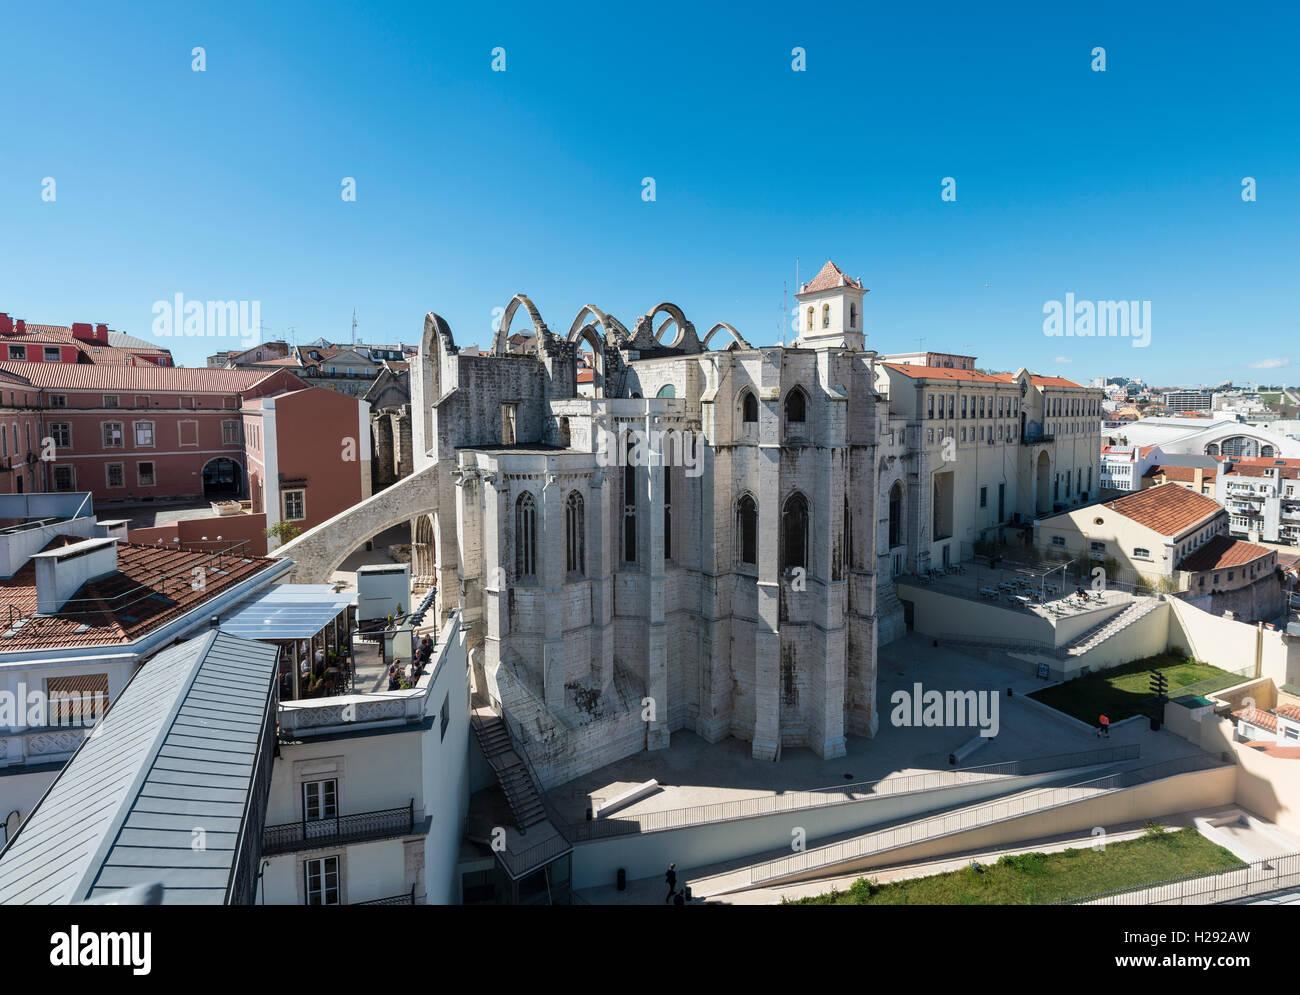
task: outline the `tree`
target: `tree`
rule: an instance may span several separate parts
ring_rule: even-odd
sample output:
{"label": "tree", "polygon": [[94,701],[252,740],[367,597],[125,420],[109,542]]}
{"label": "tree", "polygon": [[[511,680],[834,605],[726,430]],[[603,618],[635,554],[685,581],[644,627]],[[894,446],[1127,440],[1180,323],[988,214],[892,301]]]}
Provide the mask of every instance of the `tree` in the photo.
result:
{"label": "tree", "polygon": [[292,522],[282,520],[263,530],[267,538],[275,538],[279,544],[284,544],[301,535],[303,530]]}

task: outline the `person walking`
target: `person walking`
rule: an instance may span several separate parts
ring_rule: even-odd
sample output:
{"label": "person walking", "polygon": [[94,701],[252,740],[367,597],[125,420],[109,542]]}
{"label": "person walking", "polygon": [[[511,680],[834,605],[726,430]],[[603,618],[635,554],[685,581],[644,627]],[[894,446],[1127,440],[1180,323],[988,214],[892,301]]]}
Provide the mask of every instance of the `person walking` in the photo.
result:
{"label": "person walking", "polygon": [[668,892],[665,901],[666,904],[671,902],[676,892],[676,882],[677,876],[675,870],[675,863],[671,863],[666,873],[665,879],[668,886]]}
{"label": "person walking", "polygon": [[1101,714],[1099,717],[1099,726],[1097,735],[1100,739],[1104,734],[1105,738],[1109,738],[1109,730],[1110,720],[1106,714]]}

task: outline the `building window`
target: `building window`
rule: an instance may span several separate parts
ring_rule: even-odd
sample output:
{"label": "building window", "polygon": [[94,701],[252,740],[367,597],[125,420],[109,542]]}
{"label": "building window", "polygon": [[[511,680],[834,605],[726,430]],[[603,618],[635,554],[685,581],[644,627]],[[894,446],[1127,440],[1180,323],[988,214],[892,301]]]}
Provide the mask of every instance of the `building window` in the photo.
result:
{"label": "building window", "polygon": [[758,406],[756,396],[751,392],[747,390],[743,392],[742,407],[742,419],[743,423],[757,423],[758,419]]}
{"label": "building window", "polygon": [[338,855],[306,860],[304,866],[306,897],[306,905],[340,905],[340,876]]}
{"label": "building window", "polygon": [[283,519],[290,521],[305,520],[305,489],[293,489],[284,491],[282,495]]}
{"label": "building window", "polygon": [[338,783],[336,778],[303,782],[303,811],[305,821],[312,822],[335,819],[338,815],[337,801]]}
{"label": "building window", "polygon": [[154,486],[156,481],[155,478],[155,464],[151,461],[142,461],[137,464],[137,470],[138,484],[141,486]]}
{"label": "building window", "polygon": [[671,467],[665,467],[663,471],[663,487],[664,497],[663,520],[663,537],[664,558],[667,560],[672,558],[672,527],[671,523],[672,493],[672,474]]}
{"label": "building window", "polygon": [[60,394],[51,394],[49,397],[49,407],[54,408],[59,408],[66,407],[66,395]]}
{"label": "building window", "polygon": [[846,495],[843,511],[844,549],[844,564],[849,570],[854,567],[853,537],[852,520],[849,502]]}
{"label": "building window", "polygon": [[57,347],[44,347],[44,359],[48,362],[59,362],[62,357],[61,350]]}
{"label": "building window", "polygon": [[51,726],[89,725],[102,716],[108,705],[108,677],[105,673],[49,678],[45,680],[48,709],[47,721]]}
{"label": "building window", "polygon": [[110,488],[120,488],[124,486],[124,465],[120,462],[106,464],[106,485]]}
{"label": "building window", "polygon": [[629,439],[627,445],[627,453],[623,476],[624,521],[623,525],[624,541],[624,562],[635,564],[637,557],[636,512],[636,468],[633,460],[634,442]]}
{"label": "building window", "polygon": [[1106,550],[1106,541],[1091,540],[1089,544],[1090,551],[1094,553],[1105,554]]}
{"label": "building window", "polygon": [[241,432],[241,423],[236,420],[226,420],[222,422],[222,438],[223,444],[229,445],[234,444],[238,444],[242,441]]}
{"label": "building window", "polygon": [[967,411],[967,406],[968,396],[962,394],[961,401],[961,418],[965,420],[968,416]]}
{"label": "building window", "polygon": [[1064,536],[1051,536],[1051,546],[1062,547],[1066,546],[1066,541]]}
{"label": "building window", "polygon": [[829,304],[823,304],[822,313],[822,328],[825,329],[830,327],[830,311]]}
{"label": "building window", "polygon": [[26,346],[17,345],[19,346],[11,345],[9,348],[9,359],[16,361],[26,361]]}
{"label": "building window", "polygon": [[517,499],[515,532],[516,544],[516,579],[532,578],[536,575],[536,506],[532,493],[526,491]]}
{"label": "building window", "polygon": [[927,416],[928,419],[933,419],[935,416],[935,395],[928,395]]}
{"label": "building window", "polygon": [[108,422],[102,423],[103,441],[104,448],[121,448],[123,445],[123,425],[119,422]]}
{"label": "building window", "polygon": [[[1140,559],[1150,559],[1151,555],[1148,549],[1140,547],[1136,547],[1133,551],[1133,557]],[[1217,575],[1215,579],[1217,580]]]}
{"label": "building window", "polygon": [[105,394],[103,397],[103,407],[108,408],[119,408],[119,396],[116,394]]}
{"label": "building window", "polygon": [[755,565],[757,561],[757,528],[758,520],[756,503],[750,495],[744,495],[738,503],[737,512],[737,528],[740,539],[740,561],[745,564]]}
{"label": "building window", "polygon": [[787,423],[803,424],[806,419],[806,398],[802,390],[796,388],[787,395],[785,403],[785,408]]}
{"label": "building window", "polygon": [[566,547],[567,571],[572,574],[584,574],[585,555],[584,546],[585,529],[584,504],[582,496],[576,490],[570,492],[566,502]]}
{"label": "building window", "polygon": [[183,420],[178,423],[178,444],[183,447],[187,447],[192,446],[197,447],[199,443],[198,422],[195,420]]}
{"label": "building window", "polygon": [[849,316],[849,329],[856,329],[857,314],[856,313],[856,306],[854,303],[850,303]]}
{"label": "building window", "polygon": [[151,421],[139,421],[134,423],[135,443],[136,447],[154,447],[154,423]]}
{"label": "building window", "polygon": [[987,508],[987,486],[981,486],[979,490],[979,508]]}
{"label": "building window", "polygon": [[57,449],[67,449],[71,448],[72,442],[71,423],[55,422],[50,425],[51,436]]}
{"label": "building window", "polygon": [[814,311],[813,307],[809,306],[806,311],[806,331],[813,331],[813,321]]}
{"label": "building window", "polygon": [[440,711],[440,742],[445,739],[445,734],[449,725],[450,717],[450,692],[445,695]]}
{"label": "building window", "polygon": [[509,403],[501,405],[501,445],[516,445],[517,412],[517,403]]}
{"label": "building window", "polygon": [[53,472],[54,490],[64,492],[74,490],[75,476],[74,478],[73,468],[66,466],[59,466],[54,468]]}
{"label": "building window", "polygon": [[808,534],[808,506],[805,498],[799,494],[793,494],[785,503],[782,518],[782,535],[783,569],[807,568]]}

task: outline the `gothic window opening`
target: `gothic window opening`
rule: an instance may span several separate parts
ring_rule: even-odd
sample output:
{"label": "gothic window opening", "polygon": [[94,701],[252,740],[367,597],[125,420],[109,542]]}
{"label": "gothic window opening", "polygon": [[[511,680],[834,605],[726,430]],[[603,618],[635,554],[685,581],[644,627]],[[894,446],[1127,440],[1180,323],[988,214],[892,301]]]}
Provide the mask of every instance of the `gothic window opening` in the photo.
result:
{"label": "gothic window opening", "polygon": [[516,578],[521,579],[536,577],[536,505],[531,492],[525,492],[518,499],[516,505]]}
{"label": "gothic window opening", "polygon": [[664,498],[663,521],[663,528],[664,536],[663,543],[665,560],[672,559],[672,473],[671,468],[665,468],[663,475]]}
{"label": "gothic window opening", "polygon": [[757,559],[757,528],[758,520],[756,503],[751,496],[745,495],[739,501],[737,511],[737,527],[740,538],[740,559],[742,563],[756,565]]}
{"label": "gothic window opening", "polygon": [[808,508],[806,499],[802,495],[794,494],[786,501],[782,515],[783,553],[782,569],[807,568],[808,558]]}
{"label": "gothic window opening", "polygon": [[830,313],[829,304],[824,304],[822,310],[822,328],[829,328],[830,322]]}
{"label": "gothic window opening", "polygon": [[795,389],[790,392],[785,401],[786,418],[788,423],[804,423],[806,419],[806,398],[801,390]]}
{"label": "gothic window opening", "polygon": [[630,439],[627,444],[624,472],[624,562],[635,563],[637,559],[636,512],[636,469],[633,463],[635,444]]}
{"label": "gothic window opening", "polygon": [[585,570],[585,556],[584,543],[585,535],[584,502],[582,497],[576,490],[569,493],[566,503],[566,561],[567,571],[572,574],[583,574]]}
{"label": "gothic window opening", "polygon": [[751,392],[745,391],[743,396],[742,405],[742,421],[745,423],[757,423],[758,419],[758,406],[756,396]]}

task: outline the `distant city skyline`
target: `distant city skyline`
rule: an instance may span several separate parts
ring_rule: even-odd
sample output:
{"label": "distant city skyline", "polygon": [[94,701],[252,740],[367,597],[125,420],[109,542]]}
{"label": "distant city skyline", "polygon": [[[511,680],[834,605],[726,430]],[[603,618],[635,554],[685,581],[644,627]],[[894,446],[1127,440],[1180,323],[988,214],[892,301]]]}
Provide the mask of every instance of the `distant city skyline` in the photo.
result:
{"label": "distant city skyline", "polygon": [[[1081,382],[1124,373],[1167,387],[1250,380],[1286,384],[1300,330],[1292,300],[1300,255],[1300,139],[1290,127],[1300,75],[1289,47],[1300,17],[1292,8],[1271,12],[1267,29],[1241,16],[1172,16],[1183,8],[1104,4],[1084,12],[1025,7],[997,22],[984,12],[821,9],[816,19],[735,15],[686,5],[622,11],[594,7],[560,27],[547,12],[516,6],[365,12],[332,5],[233,6],[202,13],[146,4],[130,22],[90,5],[60,24],[60,58],[48,58],[48,15],[36,8],[13,8],[2,17],[12,86],[0,94],[9,148],[0,165],[0,203],[5,221],[0,310],[36,323],[102,322],[150,341],[154,302],[185,298],[258,302],[266,337],[350,341],[354,307],[364,341],[416,343],[426,310],[446,316],[460,343],[488,345],[495,313],[518,290],[529,294],[552,329],[565,329],[583,304],[598,305],[629,324],[666,296],[701,328],[728,320],[756,345],[790,341],[796,259],[805,281],[829,258],[865,284],[866,347],[885,353],[928,349],[976,354],[981,366],[1059,374]],[[1044,335],[1045,307],[1070,295],[1085,302],[1150,302],[1150,342]],[[238,342],[176,335],[162,342],[188,367]]]}

